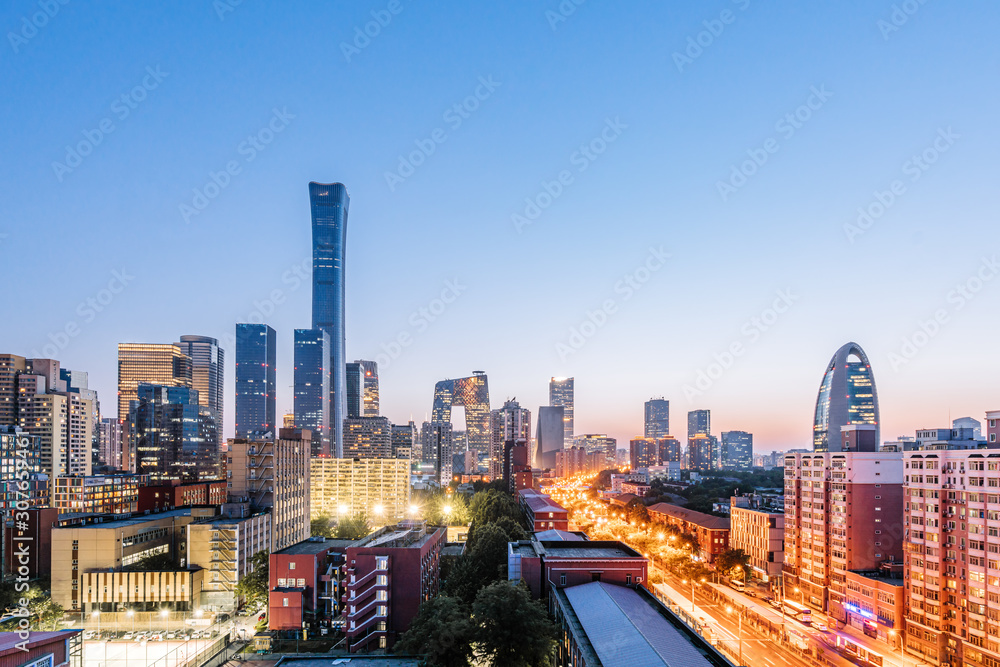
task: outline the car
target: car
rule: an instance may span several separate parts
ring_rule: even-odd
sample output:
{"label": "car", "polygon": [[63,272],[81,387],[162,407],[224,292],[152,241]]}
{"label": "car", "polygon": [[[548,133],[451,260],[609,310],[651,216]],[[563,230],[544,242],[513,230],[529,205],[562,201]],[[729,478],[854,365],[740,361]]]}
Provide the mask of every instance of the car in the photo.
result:
{"label": "car", "polygon": [[781,609],[782,606],[780,602],[774,599],[768,600],[769,604],[776,609]]}
{"label": "car", "polygon": [[757,597],[757,593],[754,590],[750,589],[746,589],[745,593],[750,597],[755,598]]}
{"label": "car", "polygon": [[89,630],[84,632],[83,637],[84,640],[90,640],[95,638],[96,634],[96,632],[92,630]]}
{"label": "car", "polygon": [[135,636],[133,632],[126,632],[122,637],[122,639],[126,640],[130,640],[134,638]]}
{"label": "car", "polygon": [[162,641],[163,639],[163,634],[161,633],[158,633],[154,634],[149,637],[149,641]]}
{"label": "car", "polygon": [[812,627],[817,630],[823,632],[827,632],[829,627],[824,623],[814,621],[812,623]]}
{"label": "car", "polygon": [[174,632],[169,632],[165,634],[165,639],[170,640],[177,638],[177,634]]}

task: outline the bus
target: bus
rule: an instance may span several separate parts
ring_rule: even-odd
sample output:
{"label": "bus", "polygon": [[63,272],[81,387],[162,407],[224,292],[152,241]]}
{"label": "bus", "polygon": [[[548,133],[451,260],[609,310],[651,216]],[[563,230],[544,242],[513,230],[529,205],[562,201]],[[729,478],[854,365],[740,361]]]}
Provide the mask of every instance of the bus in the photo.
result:
{"label": "bus", "polygon": [[809,607],[791,600],[785,599],[783,603],[784,614],[808,626],[811,622],[811,611]]}
{"label": "bus", "polygon": [[746,587],[744,581],[733,579],[729,579],[729,585],[735,590],[741,592],[745,592]]}

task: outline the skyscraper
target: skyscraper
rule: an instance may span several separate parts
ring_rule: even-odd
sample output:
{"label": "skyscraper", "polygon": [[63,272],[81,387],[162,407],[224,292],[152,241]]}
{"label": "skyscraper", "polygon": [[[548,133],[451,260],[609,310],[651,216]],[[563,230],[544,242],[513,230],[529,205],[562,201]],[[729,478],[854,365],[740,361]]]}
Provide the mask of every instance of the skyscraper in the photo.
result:
{"label": "skyscraper", "polygon": [[841,426],[854,424],[870,424],[876,426],[875,442],[881,442],[878,430],[880,421],[876,387],[869,360],[860,346],[851,341],[839,349],[832,358],[824,374],[818,394],[814,418],[814,451],[821,452],[829,451],[836,452],[841,451]]}
{"label": "skyscraper", "polygon": [[452,425],[448,422],[423,422],[421,429],[421,443],[424,463],[434,464],[439,482],[443,485],[451,483],[453,460]]}
{"label": "skyscraper", "polygon": [[481,453],[489,452],[491,440],[490,429],[490,407],[487,375],[481,371],[475,371],[471,377],[439,381],[435,386],[431,422],[436,423],[451,423],[451,409],[453,405],[465,407],[466,430],[469,449]]}
{"label": "skyscraper", "polygon": [[217,432],[213,411],[200,403],[197,390],[186,387],[178,387],[139,383],[136,398],[130,402],[129,419],[129,430],[134,446],[137,473],[150,475],[152,479],[161,480],[185,479],[190,480],[217,478],[219,473],[219,444],[215,437]]}
{"label": "skyscraper", "polygon": [[753,466],[753,436],[750,432],[738,431],[727,431],[721,433],[721,448],[722,468],[728,470],[744,470],[749,471]]}
{"label": "skyscraper", "polygon": [[718,441],[715,437],[703,433],[699,433],[688,439],[689,455],[689,468],[696,471],[710,471],[717,468],[717,461]]}
{"label": "skyscraper", "polygon": [[520,407],[516,400],[507,400],[501,409],[493,410],[490,414],[490,421],[491,441],[489,453],[489,472],[492,480],[499,479],[504,476],[504,468],[505,450],[521,439],[526,446],[531,437],[530,411]]}
{"label": "skyscraper", "polygon": [[658,439],[657,444],[659,452],[660,464],[664,465],[670,462],[682,463],[682,449],[680,441],[670,436],[666,436]]}
{"label": "skyscraper", "polygon": [[657,440],[645,437],[641,438],[637,437],[630,440],[630,466],[632,470],[647,469],[652,466],[658,466],[662,464],[659,454],[659,449]]}
{"label": "skyscraper", "polygon": [[330,434],[331,430],[330,393],[329,386],[331,374],[327,365],[330,360],[330,338],[326,331],[319,329],[295,329],[294,334],[294,405],[294,420],[296,428],[307,429],[311,432],[311,456],[341,456],[343,449],[332,451]]}
{"label": "skyscraper", "polygon": [[658,439],[670,435],[669,420],[669,401],[659,398],[654,398],[644,403],[644,437]]}
{"label": "skyscraper", "polygon": [[345,258],[349,197],[346,187],[341,183],[325,184],[310,182],[309,189],[312,221],[313,255],[312,328],[325,330],[329,338],[329,360],[325,367],[329,376],[329,411],[328,448],[334,456],[341,457],[343,450],[342,426],[346,413],[345,298]]}
{"label": "skyscraper", "polygon": [[124,471],[130,469],[130,463],[123,439],[123,425],[117,418],[111,417],[101,418],[99,439],[100,445],[100,451],[99,458],[100,462],[115,469]]}
{"label": "skyscraper", "polygon": [[346,415],[350,418],[379,416],[379,390],[377,361],[357,360],[355,362],[346,364]]}
{"label": "skyscraper", "polygon": [[192,387],[192,370],[191,359],[184,351],[179,343],[158,344],[154,343],[119,343],[118,348],[118,418],[124,422],[128,421],[130,402],[136,400],[138,384],[142,382],[164,386]]}
{"label": "skyscraper", "polygon": [[534,466],[543,470],[555,468],[556,460],[556,453],[565,448],[564,406],[541,406],[538,411],[536,452]]}
{"label": "skyscraper", "polygon": [[574,434],[574,378],[565,378],[551,377],[549,385],[549,406],[562,406],[564,409],[564,443],[572,443]]}
{"label": "skyscraper", "polygon": [[344,422],[343,428],[344,434],[344,458],[392,458],[392,425],[386,417],[348,417]]}
{"label": "skyscraper", "polygon": [[688,412],[688,438],[689,440],[695,436],[700,435],[710,435],[711,431],[710,416],[710,410],[695,410]]}
{"label": "skyscraper", "polygon": [[217,339],[205,336],[193,335],[180,336],[180,348],[191,360],[191,387],[197,390],[200,404],[212,410],[217,430],[216,441],[222,443],[224,396],[224,351],[219,346]]}
{"label": "skyscraper", "polygon": [[236,405],[235,434],[237,438],[250,438],[254,432],[267,432],[276,433],[278,426],[276,419],[276,333],[271,327],[265,324],[237,323],[236,328]]}

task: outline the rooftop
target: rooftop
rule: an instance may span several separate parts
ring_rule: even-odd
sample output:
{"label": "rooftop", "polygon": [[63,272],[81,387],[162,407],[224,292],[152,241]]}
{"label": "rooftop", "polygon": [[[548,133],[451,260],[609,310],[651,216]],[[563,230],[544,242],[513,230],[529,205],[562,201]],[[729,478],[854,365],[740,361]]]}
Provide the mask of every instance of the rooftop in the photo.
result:
{"label": "rooftop", "polygon": [[551,529],[543,531],[535,532],[534,538],[540,541],[584,541],[588,539],[583,533]]}
{"label": "rooftop", "polygon": [[565,508],[551,500],[549,496],[540,493],[532,489],[523,489],[519,492],[524,503],[528,505],[532,512],[567,512]]}
{"label": "rooftop", "polygon": [[338,548],[343,549],[354,545],[359,544],[360,540],[336,539],[328,538],[323,540],[316,540],[308,539],[288,547],[279,551],[272,552],[272,554],[294,555],[311,554],[316,554],[326,550]]}
{"label": "rooftop", "polygon": [[[643,594],[630,588],[599,582],[585,584],[555,591],[560,603],[566,612],[566,619],[582,651],[586,654],[595,655],[604,666],[627,665],[631,667],[721,667],[732,665],[705,642],[689,631],[665,608],[660,605],[647,593]],[[588,665],[597,663],[588,659]]]}
{"label": "rooftop", "polygon": [[[66,528],[89,529],[117,529],[165,519],[188,517],[192,514],[190,508],[173,510],[136,516],[124,519],[65,526]],[[82,518],[92,515],[78,514],[59,514],[59,521]]]}
{"label": "rooftop", "polygon": [[313,657],[284,656],[275,667],[335,667],[339,665],[346,667],[419,667],[421,660],[416,657],[390,656],[379,656],[352,654],[348,656],[320,655]]}
{"label": "rooftop", "polygon": [[28,642],[23,645],[30,649],[38,646],[61,642],[80,634],[81,630],[66,630],[50,632],[31,632],[27,640],[22,640],[18,632],[0,632],[0,656],[13,654],[21,656],[25,652],[16,646],[23,641]]}
{"label": "rooftop", "polygon": [[658,513],[692,523],[707,529],[718,530],[728,530],[730,527],[730,519],[706,514],[667,503],[658,503],[648,508],[648,511]]}
{"label": "rooftop", "polygon": [[644,558],[641,554],[621,542],[613,541],[557,541],[534,542],[541,546],[541,550],[547,558],[600,559]]}

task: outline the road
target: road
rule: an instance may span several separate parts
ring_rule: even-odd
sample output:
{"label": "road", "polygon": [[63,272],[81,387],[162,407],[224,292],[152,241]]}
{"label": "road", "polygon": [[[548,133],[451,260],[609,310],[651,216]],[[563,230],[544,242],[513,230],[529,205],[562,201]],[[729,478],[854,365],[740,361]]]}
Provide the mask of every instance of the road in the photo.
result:
{"label": "road", "polygon": [[[727,586],[702,584],[712,589],[711,593],[728,601],[721,604],[708,595],[708,591],[699,587],[695,592],[695,619],[703,618],[738,661],[742,644],[743,664],[773,667],[797,667],[811,664],[813,655],[820,656],[832,665],[857,665],[868,667],[873,664],[856,655],[842,654],[838,648],[838,637],[882,655],[884,667],[913,667],[918,664],[909,658],[901,662],[900,654],[882,643],[849,629],[823,632],[789,619],[783,619],[781,614],[762,601],[740,593]],[[567,498],[562,499],[570,508],[587,513],[592,521],[603,522],[604,527],[621,529],[615,533],[622,539],[625,527],[620,521],[610,518],[603,504],[589,500],[580,500],[580,485],[568,489]],[[664,585],[654,585],[666,599],[690,613],[691,601],[689,586],[683,584],[669,572],[659,568],[655,558],[650,562],[650,581],[655,573],[663,577]],[[582,528],[572,521],[571,530]],[[743,615],[742,632],[739,624]]]}

